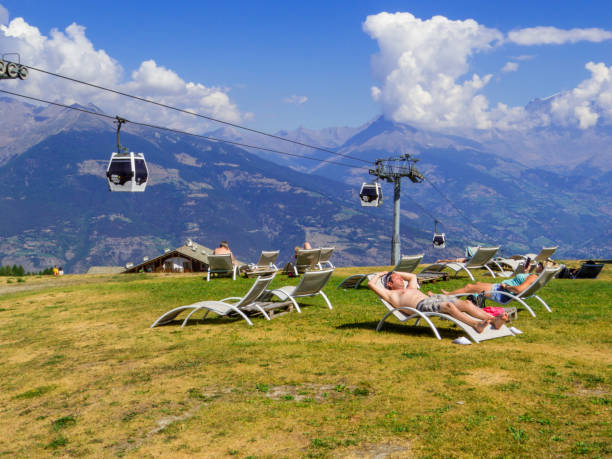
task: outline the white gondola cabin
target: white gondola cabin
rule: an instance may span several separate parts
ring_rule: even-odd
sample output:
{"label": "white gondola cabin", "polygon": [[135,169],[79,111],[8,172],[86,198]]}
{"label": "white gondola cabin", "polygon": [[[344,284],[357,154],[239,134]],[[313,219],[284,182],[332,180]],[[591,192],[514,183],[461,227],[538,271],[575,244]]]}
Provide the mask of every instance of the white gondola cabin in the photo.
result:
{"label": "white gondola cabin", "polygon": [[436,248],[440,249],[445,248],[445,233],[439,233],[437,229],[437,227],[438,221],[435,221],[434,226],[434,232],[433,239],[432,244],[433,242],[433,247]]}
{"label": "white gondola cabin", "polygon": [[381,187],[379,183],[373,183],[369,184],[364,182],[362,185],[360,192],[360,200],[362,206],[380,206],[382,203],[382,191]]}
{"label": "white gondola cabin", "polygon": [[433,247],[436,248],[440,249],[445,248],[445,233],[434,233],[433,240]]}
{"label": "white gondola cabin", "polygon": [[109,161],[106,174],[110,192],[144,192],[147,184],[148,176],[148,170],[144,155],[141,153],[128,152],[130,153],[112,153],[110,161]]}

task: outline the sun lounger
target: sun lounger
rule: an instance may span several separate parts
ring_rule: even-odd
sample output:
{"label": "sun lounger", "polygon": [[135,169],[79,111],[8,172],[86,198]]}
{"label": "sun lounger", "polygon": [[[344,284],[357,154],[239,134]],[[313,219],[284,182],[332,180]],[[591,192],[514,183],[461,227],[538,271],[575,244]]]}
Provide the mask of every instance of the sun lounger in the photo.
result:
{"label": "sun lounger", "polygon": [[212,254],[207,256],[208,262],[207,281],[209,281],[212,274],[227,274],[231,275],[233,280],[237,279],[236,278],[236,273],[237,267],[233,263],[231,254],[227,254],[213,255]]}
{"label": "sun lounger", "polygon": [[320,257],[318,263],[318,265],[319,269],[323,269],[323,264],[325,264],[330,268],[335,268],[335,267],[331,262],[330,260],[332,255],[334,251],[334,247],[323,247],[321,248],[320,249]]}
{"label": "sun lounger", "polygon": [[278,267],[274,264],[280,251],[262,251],[259,259],[257,263],[252,265],[246,265],[240,268],[244,275],[248,277],[252,277],[272,273],[278,271]]}
{"label": "sun lounger", "polygon": [[306,297],[310,297],[319,295],[323,297],[330,310],[332,306],[324,292],[322,290],[329,280],[334,270],[335,269],[326,269],[328,270],[310,271],[306,271],[297,286],[288,286],[266,291],[267,295],[262,298],[267,302],[273,295],[283,300],[290,300],[298,312],[302,312],[295,298]]}
{"label": "sun lounger", "polygon": [[495,271],[496,276],[510,278],[524,272],[524,260],[506,259],[502,259],[498,258],[491,261],[487,266],[496,268],[500,271]]}
{"label": "sun lounger", "polygon": [[446,268],[452,269],[455,273],[455,277],[462,270],[468,274],[471,280],[475,280],[470,270],[483,268],[488,270],[491,275],[495,278],[495,274],[488,265],[496,254],[500,247],[497,247],[478,247],[472,257],[467,262],[461,262],[457,261],[437,263],[431,265],[423,269],[423,272],[439,272]]}
{"label": "sun lounger", "polygon": [[405,307],[395,308],[383,298],[378,297],[387,309],[387,313],[383,317],[378,324],[376,331],[380,331],[385,321],[392,315],[401,322],[405,322],[415,319],[415,325],[418,325],[421,320],[425,321],[429,326],[437,339],[442,340],[437,328],[430,319],[435,317],[446,320],[451,322],[461,329],[476,343],[486,340],[508,336],[513,336],[513,333],[504,325],[497,330],[491,325],[487,326],[482,333],[478,333],[473,327],[447,314],[439,312],[423,312],[411,307]]}
{"label": "sun lounger", "polygon": [[[418,254],[420,255],[402,256],[400,260],[392,270],[393,271],[405,272],[409,273],[414,271],[417,267],[425,254]],[[366,274],[358,274],[352,275],[343,280],[337,287],[345,289],[354,288],[358,288],[368,277],[375,273],[370,273]]]}
{"label": "sun lounger", "polygon": [[261,276],[257,278],[249,291],[242,297],[230,297],[215,301],[203,301],[175,308],[165,313],[156,320],[151,326],[151,328],[172,322],[176,317],[184,311],[190,311],[184,320],[181,327],[184,327],[189,319],[197,312],[201,310],[205,310],[204,319],[210,311],[222,316],[227,316],[233,314],[240,316],[250,325],[253,325],[245,312],[249,308],[254,308],[264,316],[267,320],[271,320],[268,314],[260,303],[264,294],[266,289],[274,278],[275,273],[268,276]]}
{"label": "sun lounger", "polygon": [[603,263],[599,264],[595,263],[583,263],[581,266],[572,277],[575,279],[595,279],[599,274],[604,267]]}
{"label": "sun lounger", "polygon": [[[533,253],[522,255],[514,255],[508,258],[504,257],[498,257],[491,261],[490,265],[495,265],[500,269],[501,273],[497,273],[503,277],[512,277],[521,271],[519,271],[519,264],[525,264],[528,258],[531,260],[531,266],[534,267],[540,262],[544,263],[549,260],[551,255],[557,250],[558,246],[553,247],[543,247],[538,255]],[[508,267],[511,271],[504,271],[503,266]],[[503,273],[508,273],[508,275],[504,275]]]}
{"label": "sun lounger", "polygon": [[524,259],[529,258],[537,262],[544,262],[549,260],[550,258],[558,248],[558,245],[553,247],[542,247],[542,248],[539,254],[527,254],[523,256]]}
{"label": "sun lounger", "polygon": [[296,259],[293,265],[294,274],[297,276],[305,271],[310,270],[317,269],[320,258],[321,253],[321,249],[301,249],[296,252]]}
{"label": "sun lounger", "polygon": [[[554,268],[545,268],[540,274],[535,281],[530,284],[524,291],[516,295],[509,292],[499,291],[498,292],[511,299],[510,302],[503,303],[502,306],[507,306],[512,301],[516,301],[522,305],[533,317],[537,317],[533,310],[525,301],[527,299],[533,297],[537,299],[545,308],[548,312],[552,312],[552,311],[545,301],[540,298],[536,293],[543,287],[548,284],[548,282],[554,278],[561,268],[559,266]],[[454,296],[466,296],[471,294],[457,294]],[[491,298],[487,297],[488,301]]]}

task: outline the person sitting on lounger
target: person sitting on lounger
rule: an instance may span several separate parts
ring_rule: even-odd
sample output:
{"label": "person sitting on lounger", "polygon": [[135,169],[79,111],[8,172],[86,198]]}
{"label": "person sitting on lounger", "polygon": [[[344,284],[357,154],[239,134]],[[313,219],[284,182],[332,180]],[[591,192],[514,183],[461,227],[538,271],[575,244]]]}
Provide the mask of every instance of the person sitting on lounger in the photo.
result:
{"label": "person sitting on lounger", "polygon": [[227,241],[223,240],[220,243],[219,247],[218,247],[213,250],[213,255],[231,254],[232,262],[236,266],[238,264],[233,254],[229,248],[229,245]]}
{"label": "person sitting on lounger", "polygon": [[[427,293],[427,295],[420,291],[416,275],[412,273],[398,272],[378,272],[368,283],[368,287],[383,299],[396,308],[409,307],[416,309],[422,312],[440,312],[451,316],[473,327],[478,333],[482,333],[488,324],[492,324],[498,330],[508,319],[507,314],[493,316],[485,312],[467,300],[462,300],[451,296]],[[406,288],[404,281],[409,282]],[[382,280],[382,287],[378,280]]]}
{"label": "person sitting on lounger", "polygon": [[483,294],[488,298],[500,304],[504,304],[512,300],[511,297],[500,292],[507,292],[513,295],[518,295],[530,286],[538,277],[544,268],[543,263],[538,263],[534,273],[529,274],[531,260],[528,258],[524,268],[524,273],[518,274],[512,278],[499,283],[494,284],[479,282],[469,284],[459,289],[449,292],[442,290],[444,294],[450,295],[466,293]]}

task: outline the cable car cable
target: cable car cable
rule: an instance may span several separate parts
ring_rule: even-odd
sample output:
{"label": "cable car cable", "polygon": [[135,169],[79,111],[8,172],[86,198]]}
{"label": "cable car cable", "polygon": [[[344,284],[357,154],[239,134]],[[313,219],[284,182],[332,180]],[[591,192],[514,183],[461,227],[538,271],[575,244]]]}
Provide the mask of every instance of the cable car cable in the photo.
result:
{"label": "cable car cable", "polygon": [[[205,115],[171,106],[163,103],[130,94],[73,78],[35,67],[27,66],[29,69],[81,84],[113,93],[144,102],[150,103],[155,105],[202,118],[212,121],[273,138],[309,148],[322,151],[350,159],[363,162],[367,164],[371,164],[371,162],[363,159],[340,153],[334,151],[323,147],[318,147],[265,132],[226,121],[221,120]],[[306,156],[297,156],[301,158]]]}
{"label": "cable car cable", "polygon": [[444,226],[446,226],[440,220],[430,213],[422,206],[415,201],[411,196],[407,195],[404,195],[407,197],[422,211],[433,220],[436,221]]}
{"label": "cable car cable", "polygon": [[[226,140],[204,135],[191,133],[181,130],[134,121],[125,120],[132,124],[150,128],[163,130],[176,133],[218,142],[225,143],[248,148],[252,148],[269,152],[306,159],[323,163],[333,164],[356,169],[368,169],[363,166],[357,166],[330,160],[331,159],[321,159],[304,156],[299,155],[269,148],[256,146],[233,141]],[[116,117],[109,115],[63,104],[46,100],[1,89],[0,92],[44,103],[78,111],[89,114],[111,119],[115,121]]]}
{"label": "cable car cable", "polygon": [[432,182],[426,178],[427,183],[431,186],[460,214],[469,224],[473,228],[483,237],[486,239],[491,239],[477,228],[458,207],[456,207],[450,199],[440,191],[436,185]]}

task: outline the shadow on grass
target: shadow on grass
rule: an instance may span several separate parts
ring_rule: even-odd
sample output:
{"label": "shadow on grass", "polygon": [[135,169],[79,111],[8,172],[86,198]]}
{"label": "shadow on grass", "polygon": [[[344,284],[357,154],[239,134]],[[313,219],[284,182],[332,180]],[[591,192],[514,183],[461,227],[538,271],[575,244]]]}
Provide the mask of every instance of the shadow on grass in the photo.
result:
{"label": "shadow on grass", "polygon": [[[413,336],[423,336],[428,335],[436,338],[431,328],[427,325],[412,325],[389,323],[385,322],[380,332],[387,332],[410,335]],[[345,330],[350,329],[365,329],[375,331],[379,322],[371,321],[366,322],[358,322],[347,324],[341,324],[335,328]],[[459,329],[436,327],[441,337],[453,339],[462,335],[463,331]]]}
{"label": "shadow on grass", "polygon": [[[199,325],[220,325],[225,323],[229,324],[239,322],[243,322],[247,326],[249,326],[247,322],[241,317],[235,317],[223,316],[225,317],[200,318],[202,319],[192,318],[186,323],[184,328]],[[180,329],[184,321],[184,318],[180,319],[175,319],[166,323],[160,324],[155,327],[156,328],[164,327],[169,326],[176,326]],[[254,318],[250,317],[251,321]]]}

